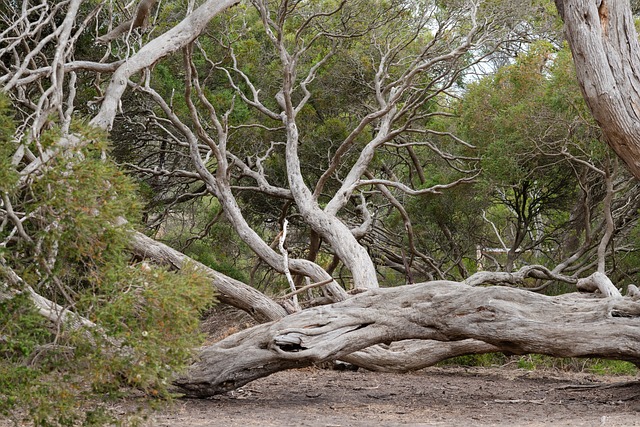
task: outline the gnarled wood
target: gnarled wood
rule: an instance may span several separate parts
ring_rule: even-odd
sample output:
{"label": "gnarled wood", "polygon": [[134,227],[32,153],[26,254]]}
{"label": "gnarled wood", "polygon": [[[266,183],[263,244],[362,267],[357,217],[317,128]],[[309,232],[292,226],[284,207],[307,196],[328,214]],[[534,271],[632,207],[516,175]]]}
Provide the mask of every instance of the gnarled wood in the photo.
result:
{"label": "gnarled wood", "polygon": [[454,357],[471,354],[479,354],[499,352],[500,348],[484,342],[472,339],[451,342],[428,340],[405,340],[388,344],[375,345],[343,357],[340,360],[359,366],[363,366],[369,370],[385,372],[407,372],[422,369],[436,364],[444,360]]}
{"label": "gnarled wood", "polygon": [[572,294],[556,297],[549,297],[517,289],[501,287],[475,288],[451,281],[437,281],[402,287],[370,290],[343,302],[307,310],[268,324],[260,325],[236,334],[202,350],[199,360],[184,377],[176,380],[174,384],[188,396],[204,397],[228,391],[280,370],[305,366],[315,363],[340,358],[372,345],[410,339],[445,341],[479,340],[494,346],[498,350],[516,354],[538,353],[561,357],[582,357],[593,356],[640,362],[640,303],[628,298],[591,299]]}

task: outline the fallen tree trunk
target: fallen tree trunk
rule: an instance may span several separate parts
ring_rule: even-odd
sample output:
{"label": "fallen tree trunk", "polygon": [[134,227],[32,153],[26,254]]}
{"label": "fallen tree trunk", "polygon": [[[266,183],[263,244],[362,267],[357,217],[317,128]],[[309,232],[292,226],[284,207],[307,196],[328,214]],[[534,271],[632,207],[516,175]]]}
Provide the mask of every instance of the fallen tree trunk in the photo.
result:
{"label": "fallen tree trunk", "polygon": [[206,397],[234,389],[254,380],[284,369],[295,368],[344,357],[356,351],[376,344],[411,339],[446,341],[477,340],[492,345],[497,350],[515,354],[539,353],[560,357],[601,357],[640,363],[640,303],[629,298],[592,299],[573,294],[550,297],[512,288],[500,287],[475,288],[455,282],[438,281],[402,287],[370,290],[341,303],[311,309],[240,332],[202,350],[200,357],[185,376],[174,381],[174,385],[187,396]]}
{"label": "fallen tree trunk", "polygon": [[[463,355],[507,351],[499,346],[475,339],[465,339],[458,341],[444,341],[417,339],[409,339],[380,345],[373,345],[348,354],[341,352],[341,360],[369,370],[391,372],[405,372],[424,368],[449,358]],[[287,312],[276,302],[243,283],[215,271],[171,248],[138,232],[132,232],[130,247],[138,256],[180,269],[187,262],[193,264],[211,278],[211,283],[219,293],[218,299],[222,302],[243,310],[249,314],[258,322],[277,321],[286,316]],[[546,269],[539,266],[532,266],[515,273],[503,274],[492,272],[477,273],[464,283],[474,286],[485,283],[501,283],[520,284],[527,277],[551,278],[567,281],[571,278],[545,275]],[[601,282],[592,276],[580,280],[586,284]],[[599,290],[598,286],[593,287],[581,286],[581,290],[591,292]],[[629,296],[633,298],[636,287],[632,285],[629,289]],[[232,389],[252,380],[229,387]],[[280,369],[286,369],[296,366],[285,366]],[[456,287],[461,284],[452,282]],[[307,366],[308,362],[299,366]]]}
{"label": "fallen tree trunk", "polygon": [[497,346],[473,339],[449,342],[442,341],[410,339],[386,344],[375,345],[340,358],[340,360],[369,370],[383,372],[409,372],[432,366],[444,360],[463,355],[492,353],[502,351]]}
{"label": "fallen tree trunk", "polygon": [[[211,279],[211,283],[218,293],[219,301],[247,312],[258,322],[263,322],[279,320],[287,315],[285,309],[272,300],[248,285],[215,271],[179,252],[139,232],[132,231],[129,245],[132,251],[141,258],[150,259],[158,263],[181,269],[186,262],[194,265]],[[457,342],[449,342],[414,340],[406,340],[385,345],[376,345],[342,357],[343,361],[374,371],[403,372],[425,368],[446,359],[462,355],[487,353],[500,351],[497,347],[477,340],[465,340]]]}

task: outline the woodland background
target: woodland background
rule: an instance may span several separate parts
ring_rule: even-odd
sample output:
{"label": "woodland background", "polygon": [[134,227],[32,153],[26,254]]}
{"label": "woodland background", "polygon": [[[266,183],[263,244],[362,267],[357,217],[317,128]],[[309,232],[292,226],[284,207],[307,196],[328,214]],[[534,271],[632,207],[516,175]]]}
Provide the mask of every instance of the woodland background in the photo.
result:
{"label": "woodland background", "polygon": [[[491,1],[328,0],[318,1],[182,1],[0,1],[0,276],[0,413],[13,420],[29,419],[37,425],[101,424],[119,421],[98,400],[138,393],[167,399],[175,392],[202,397],[226,391],[278,370],[340,359],[373,370],[415,370],[458,355],[495,352],[618,359],[616,368],[632,374],[640,358],[637,302],[640,188],[633,172],[634,156],[614,152],[604,119],[595,120],[580,82],[556,3],[545,0]],[[197,351],[204,340],[199,325],[217,302],[245,310],[259,326]],[[599,18],[606,38],[617,11],[603,2],[585,3]],[[635,23],[640,6],[633,2],[622,10]],[[574,293],[577,287],[608,298]]]}

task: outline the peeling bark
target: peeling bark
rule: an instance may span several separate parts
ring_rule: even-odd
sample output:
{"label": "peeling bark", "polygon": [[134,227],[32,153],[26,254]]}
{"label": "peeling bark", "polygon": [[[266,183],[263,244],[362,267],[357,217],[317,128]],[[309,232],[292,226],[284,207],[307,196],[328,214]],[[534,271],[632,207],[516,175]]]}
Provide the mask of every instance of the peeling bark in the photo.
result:
{"label": "peeling bark", "polygon": [[203,349],[198,360],[184,377],[175,380],[174,385],[188,396],[205,397],[232,390],[256,379],[284,369],[301,367],[328,360],[341,359],[355,351],[377,344],[412,339],[443,341],[477,340],[494,346],[496,350],[517,354],[538,353],[561,357],[603,357],[640,363],[640,303],[629,298],[592,299],[573,294],[556,297],[549,297],[517,289],[501,287],[475,288],[459,283],[444,280],[396,288],[373,289],[340,303],[311,309],[286,317],[279,321],[257,326],[236,334]]}
{"label": "peeling bark", "polygon": [[601,128],[607,142],[625,163],[636,178],[640,178],[640,77],[640,46],[629,1],[593,0],[556,0],[556,6],[564,22],[565,34],[571,48],[579,82],[588,107]]}

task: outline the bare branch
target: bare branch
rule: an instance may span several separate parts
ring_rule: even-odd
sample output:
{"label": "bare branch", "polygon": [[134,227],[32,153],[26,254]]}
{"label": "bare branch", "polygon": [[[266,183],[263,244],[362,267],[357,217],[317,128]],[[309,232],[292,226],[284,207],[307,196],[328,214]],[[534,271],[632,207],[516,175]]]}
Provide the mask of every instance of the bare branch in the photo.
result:
{"label": "bare branch", "polygon": [[287,229],[288,221],[285,219],[282,226],[282,230],[280,234],[279,243],[279,248],[283,258],[283,269],[291,290],[292,292],[292,298],[294,310],[299,313],[300,309],[300,306],[298,302],[297,294],[295,293],[296,289],[293,278],[289,269],[289,263],[288,252],[285,248],[285,242],[287,233]]}
{"label": "bare branch", "polygon": [[109,130],[112,126],[119,102],[127,86],[128,77],[150,66],[160,59],[192,42],[206,27],[212,18],[239,2],[239,0],[208,0],[178,24],[165,33],[148,43],[116,70],[106,91],[104,99],[99,113],[91,120],[91,124]]}

